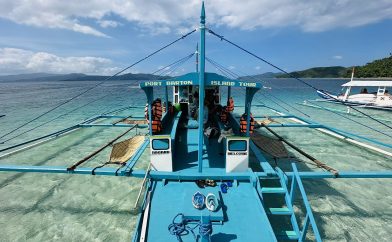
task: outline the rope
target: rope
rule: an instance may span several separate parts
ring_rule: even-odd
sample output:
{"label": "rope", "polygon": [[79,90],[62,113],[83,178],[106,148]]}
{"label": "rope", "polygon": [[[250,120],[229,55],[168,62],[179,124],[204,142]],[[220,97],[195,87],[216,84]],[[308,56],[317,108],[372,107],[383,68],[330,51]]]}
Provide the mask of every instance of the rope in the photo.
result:
{"label": "rope", "polygon": [[[221,66],[217,63],[215,62],[214,64],[213,61],[210,59],[206,58],[207,61],[214,66],[225,76],[229,78],[230,78],[231,75],[232,77],[234,76],[233,75],[229,73],[229,75],[226,73],[228,73],[228,69],[225,70],[223,66]],[[290,112],[290,111],[275,101],[267,97],[263,94],[262,94],[265,98],[269,100],[281,108],[288,112]],[[260,102],[260,98],[256,98],[258,99],[257,101],[263,105],[265,104],[261,101]],[[245,95],[243,92],[242,95]],[[234,77],[235,78],[237,78],[238,77]],[[234,90],[233,91],[234,93]]]}
{"label": "rope", "polygon": [[392,138],[392,136],[384,132],[367,125],[355,120],[348,117],[344,115],[329,109],[327,109],[321,106],[319,106],[322,110],[333,113],[339,116],[351,121],[360,125],[376,132],[384,135],[390,138]]}
{"label": "rope", "polygon": [[[213,231],[212,228],[212,224],[210,220],[209,222],[204,224],[200,221],[193,228],[187,225],[187,223],[191,220],[186,220],[184,214],[180,213],[173,218],[172,222],[168,227],[169,233],[176,236],[178,241],[182,242],[182,240],[181,236],[184,236],[190,234],[188,233],[192,233],[196,241],[198,241],[198,235],[197,237],[194,231],[198,226],[199,228],[199,235],[203,237],[211,235]],[[176,218],[180,218],[180,222],[176,222]]]}
{"label": "rope", "polygon": [[97,169],[102,168],[107,165],[111,164],[120,165],[120,168],[124,166],[125,166],[126,162],[115,162],[107,161],[109,162],[105,162],[104,164],[97,166],[92,169],[92,175],[95,175],[95,170]]}
{"label": "rope", "polygon": [[134,66],[147,59],[161,51],[165,49],[179,41],[187,37],[193,33],[197,31],[195,29],[175,40],[164,46],[155,51],[143,58],[137,61],[113,75],[106,78],[102,81],[82,92],[63,102],[59,104],[45,112],[39,115],[25,123],[6,133],[1,136],[0,139],[1,139],[16,131],[30,123],[55,110],[60,107],[66,104],[79,97],[92,90],[101,85],[107,81],[115,77]]}
{"label": "rope", "polygon": [[[266,60],[251,52],[240,46],[229,40],[209,29],[208,28],[208,32],[226,42],[236,47],[254,57],[273,67],[282,72],[286,74],[292,78],[317,91],[319,91],[326,95],[332,99],[346,106],[350,106],[348,105],[342,101],[332,96],[328,93],[323,90],[321,90],[301,79],[291,74],[279,67]],[[392,130],[392,126],[389,125],[375,118],[374,118],[367,114],[351,106],[352,109],[360,113],[378,123]]]}
{"label": "rope", "polygon": [[[36,126],[35,127],[23,132],[4,141],[0,143],[3,144],[20,136],[36,129],[54,121],[71,113],[77,110],[87,106],[106,97],[107,96],[112,94],[112,92],[110,92],[110,93],[85,104],[68,112],[58,116],[48,121]],[[151,74],[153,75],[161,71],[167,71],[167,68],[171,67],[179,63],[181,63],[176,68],[172,70],[171,68],[169,73],[172,72],[178,68],[179,68],[179,66],[183,64],[191,58],[192,58],[195,53],[192,53],[188,55],[166,66],[159,69]],[[156,75],[156,79],[160,78]],[[162,72],[161,76],[164,73]],[[121,119],[120,121],[117,122],[121,122]]]}
{"label": "rope", "polygon": [[204,224],[201,223],[201,222],[197,225],[199,225],[199,234],[203,237],[209,235],[213,234],[212,233],[212,224],[211,222]]}
{"label": "rope", "polygon": [[[176,236],[178,241],[182,242],[181,236],[187,235],[190,231],[192,233],[196,240],[197,238],[193,230],[199,225],[197,225],[193,228],[192,228],[187,225],[186,225],[188,221],[184,219],[184,214],[180,213],[173,218],[172,222],[168,227],[169,233]],[[180,222],[175,222],[178,217],[180,217]]]}
{"label": "rope", "polygon": [[66,113],[60,115],[48,121],[34,127],[10,138],[3,141],[3,142],[0,143],[3,144],[20,136],[27,133],[32,131],[36,129],[54,121],[71,113],[89,105],[110,95],[112,93],[110,93],[98,98],[93,100],[87,103],[72,110]]}
{"label": "rope", "polygon": [[[227,73],[234,78],[240,78],[240,76],[227,68],[212,60],[212,59],[207,58],[205,59],[209,62],[222,72],[222,69]],[[275,96],[269,93],[268,94],[272,97],[273,97],[282,103],[288,106],[302,114],[308,117],[310,117],[309,115],[291,105]],[[268,98],[265,94],[261,93],[264,97],[277,105],[283,109],[288,112],[290,112],[290,111],[275,101],[270,98]],[[260,81],[259,80],[253,77],[253,80],[258,81]],[[244,75],[248,75],[248,76],[250,75],[246,74]],[[251,76],[250,78],[252,78]]]}

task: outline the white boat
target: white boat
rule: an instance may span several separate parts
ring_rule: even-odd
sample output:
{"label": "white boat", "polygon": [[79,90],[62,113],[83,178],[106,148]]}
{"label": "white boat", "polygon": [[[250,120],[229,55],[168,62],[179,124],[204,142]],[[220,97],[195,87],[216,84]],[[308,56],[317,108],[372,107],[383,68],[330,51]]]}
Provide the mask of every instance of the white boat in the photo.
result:
{"label": "white boat", "polygon": [[[342,85],[343,89],[341,94],[336,95],[336,94],[329,93],[322,90],[317,90],[317,94],[321,97],[329,101],[333,102],[342,103],[347,105],[379,109],[388,110],[392,110],[392,96],[390,92],[392,89],[392,80],[388,81],[384,80],[377,81],[371,80],[366,80],[361,81],[357,80],[352,80]],[[375,90],[373,92],[368,90]]]}

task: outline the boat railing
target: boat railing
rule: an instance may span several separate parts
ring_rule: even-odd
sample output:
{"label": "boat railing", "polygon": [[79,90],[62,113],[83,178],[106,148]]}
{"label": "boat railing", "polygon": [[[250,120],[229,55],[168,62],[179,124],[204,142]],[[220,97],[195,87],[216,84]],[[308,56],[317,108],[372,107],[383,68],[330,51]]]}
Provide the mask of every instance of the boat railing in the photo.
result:
{"label": "boat railing", "polygon": [[297,168],[295,164],[296,163],[292,163],[293,172],[292,175],[291,184],[291,188],[289,194],[291,201],[291,205],[293,205],[293,201],[295,200],[296,194],[295,192],[297,187],[299,189],[306,212],[305,218],[303,224],[303,226],[300,232],[298,241],[305,241],[306,235],[308,231],[309,225],[310,224],[312,228],[315,239],[315,241],[320,242],[322,241],[321,238],[317,225],[315,221],[311,207],[309,202],[301,179]]}

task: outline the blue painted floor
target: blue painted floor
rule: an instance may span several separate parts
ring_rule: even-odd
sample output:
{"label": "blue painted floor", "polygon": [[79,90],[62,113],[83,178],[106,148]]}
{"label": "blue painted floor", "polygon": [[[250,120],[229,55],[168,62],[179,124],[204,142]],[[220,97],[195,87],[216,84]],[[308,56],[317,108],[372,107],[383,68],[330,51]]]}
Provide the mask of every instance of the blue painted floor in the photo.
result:
{"label": "blue painted floor", "polygon": [[[172,220],[178,213],[182,213],[186,216],[199,216],[202,214],[211,214],[213,220],[219,220],[223,216],[223,223],[213,223],[213,232],[211,237],[211,241],[220,241],[224,242],[233,241],[276,241],[276,239],[264,210],[258,197],[254,189],[250,183],[239,183],[239,185],[231,187],[226,194],[219,194],[219,186],[215,187],[200,188],[193,182],[170,182],[164,185],[162,182],[157,182],[152,198],[151,203],[147,240],[155,242],[162,241],[177,241],[176,237],[168,232],[168,227]],[[205,209],[201,211],[192,207],[192,196],[197,190],[206,195],[211,192],[218,196],[222,207],[216,213],[212,213]],[[191,233],[182,237],[183,241],[196,241]],[[198,234],[198,228],[194,231]],[[194,223],[189,225],[193,227]]]}
{"label": "blue painted floor", "polygon": [[[192,168],[197,169],[198,161],[197,163],[198,149],[198,129],[179,128],[177,131],[178,135],[176,143],[176,149],[174,152],[174,170],[176,171],[188,169]],[[225,163],[224,156],[221,143],[218,143],[218,138],[208,139],[204,136],[203,155],[203,171],[207,171],[211,168],[214,170],[221,170],[225,168]]]}

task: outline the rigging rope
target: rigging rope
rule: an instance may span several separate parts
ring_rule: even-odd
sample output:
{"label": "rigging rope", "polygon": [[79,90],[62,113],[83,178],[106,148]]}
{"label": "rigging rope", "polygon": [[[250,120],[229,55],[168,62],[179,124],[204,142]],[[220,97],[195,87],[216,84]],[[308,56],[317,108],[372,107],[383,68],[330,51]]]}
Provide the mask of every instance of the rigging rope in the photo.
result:
{"label": "rigging rope", "polygon": [[[331,112],[344,118],[360,125],[376,132],[384,135],[390,138],[392,138],[392,136],[382,131],[376,129],[367,125],[350,118],[343,115],[335,112],[331,110],[326,109],[322,107],[319,107],[323,110]],[[208,58],[206,58],[208,62],[209,62],[212,64],[216,64],[223,68],[226,68],[216,62]],[[293,108],[295,108],[290,105],[289,105],[282,100],[270,94],[268,94],[285,104]],[[289,112],[289,111],[271,99],[268,99],[284,109]],[[235,73],[227,69],[227,72],[232,73],[233,76]],[[249,75],[247,75],[251,78],[253,78]],[[252,79],[256,80],[258,79],[254,78]],[[302,113],[304,113],[298,110],[296,110]],[[309,115],[304,114],[309,117]],[[213,62],[215,63],[211,63],[211,61]],[[235,78],[237,78],[236,76]]]}
{"label": "rigging rope", "polygon": [[[328,93],[324,91],[319,89],[303,80],[286,71],[281,68],[262,58],[248,50],[242,47],[227,39],[223,36],[216,33],[210,29],[208,29],[208,32],[217,37],[223,41],[225,41],[230,44],[236,47],[254,57],[273,67],[282,72],[286,74],[292,78],[317,91],[319,91],[343,105],[348,106],[350,106],[340,100],[332,96]],[[374,118],[367,114],[351,106],[352,109],[362,114],[372,120],[392,130],[392,126],[389,125],[375,118]]]}
{"label": "rigging rope", "polygon": [[384,135],[390,138],[392,138],[392,136],[384,132],[367,125],[355,120],[348,117],[344,115],[329,109],[327,109],[321,106],[319,106],[322,110],[333,113],[339,116],[351,121],[360,125],[376,132]]}
{"label": "rigging rope", "polygon": [[102,81],[82,92],[63,102],[59,104],[45,112],[37,116],[25,123],[2,135],[0,138],[1,139],[16,131],[30,123],[53,111],[58,108],[66,104],[79,97],[92,90],[101,85],[107,81],[115,77],[134,66],[140,63],[161,51],[165,49],[183,39],[187,37],[193,33],[196,32],[196,28],[188,33],[180,37],[166,45],[153,52],[145,57],[137,61],[118,72],[113,75],[106,78]]}
{"label": "rigging rope", "polygon": [[[217,68],[222,72],[223,72],[222,69],[231,76],[238,79],[240,76],[227,68],[212,60],[212,59],[207,58],[205,59]],[[298,109],[289,104],[273,95],[269,93],[268,94],[272,97],[273,97],[279,101],[295,110],[304,115],[308,117],[310,117],[309,115]],[[268,98],[265,94],[261,93],[264,97],[277,105],[283,109],[288,112],[290,112],[290,111],[275,101],[270,98]],[[258,79],[254,78],[253,78],[254,80],[259,81]],[[258,101],[262,103],[259,98]],[[224,73],[223,75],[225,75]]]}

